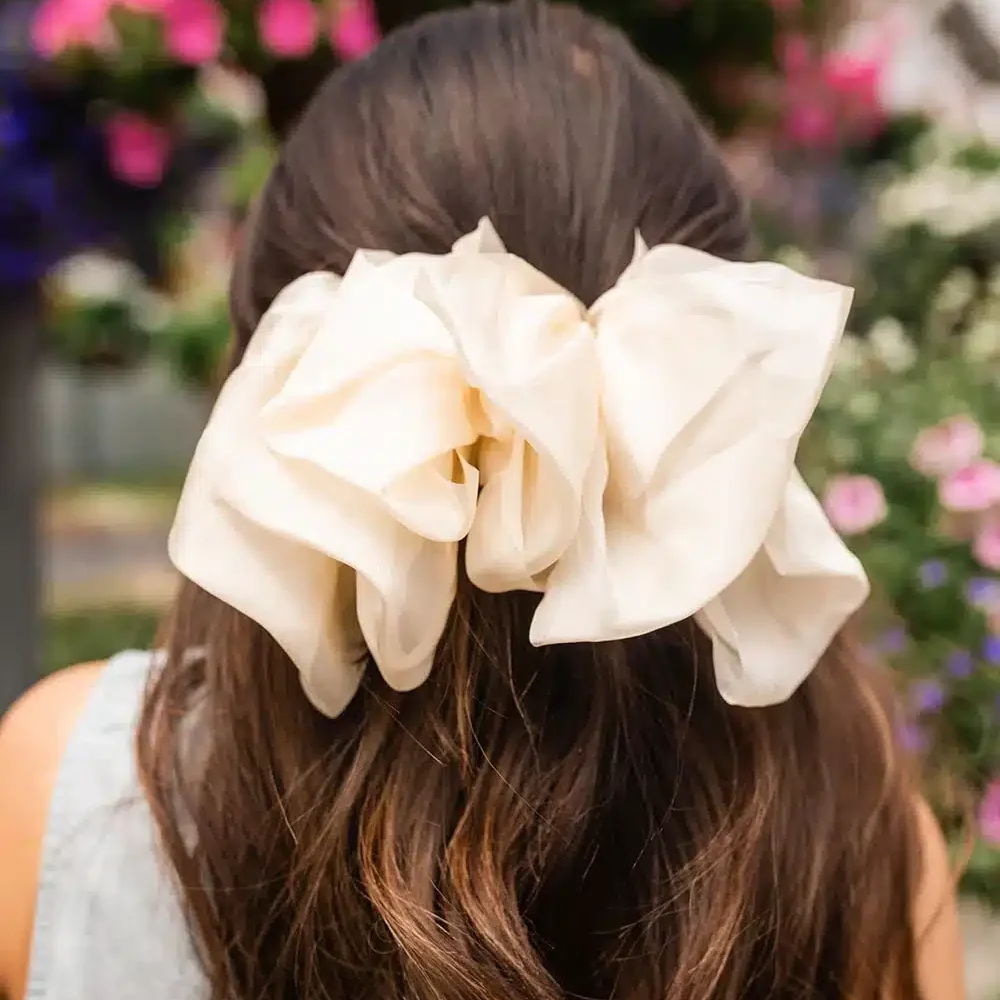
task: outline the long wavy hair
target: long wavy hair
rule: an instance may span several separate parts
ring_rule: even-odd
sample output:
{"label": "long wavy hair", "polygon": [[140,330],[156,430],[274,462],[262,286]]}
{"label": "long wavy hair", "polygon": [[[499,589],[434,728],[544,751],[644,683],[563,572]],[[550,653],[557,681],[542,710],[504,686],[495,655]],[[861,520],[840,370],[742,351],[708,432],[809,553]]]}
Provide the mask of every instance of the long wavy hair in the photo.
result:
{"label": "long wavy hair", "polygon": [[[463,578],[430,680],[409,694],[390,691],[372,667],[347,713],[331,721],[309,707],[289,659],[258,625],[187,583],[166,627],[167,663],[150,685],[138,734],[139,769],[215,1000],[883,1000],[916,1000],[914,945],[910,908],[921,864],[913,826],[911,778],[892,741],[891,706],[878,675],[841,636],[795,696],[778,707],[748,711],[724,705],[713,680],[710,645],[691,621],[630,641],[534,649],[526,638],[537,595],[480,593]],[[730,259],[745,255],[749,236],[744,208],[713,143],[676,87],[640,59],[623,35],[571,7],[484,4],[429,16],[391,35],[371,56],[336,72],[321,89],[290,137],[251,217],[234,270],[231,295],[237,362],[263,313],[280,289],[305,271],[343,271],[358,247],[441,253],[488,215],[509,248],[589,303],[610,287],[630,260],[636,228],[650,244],[679,241]]]}

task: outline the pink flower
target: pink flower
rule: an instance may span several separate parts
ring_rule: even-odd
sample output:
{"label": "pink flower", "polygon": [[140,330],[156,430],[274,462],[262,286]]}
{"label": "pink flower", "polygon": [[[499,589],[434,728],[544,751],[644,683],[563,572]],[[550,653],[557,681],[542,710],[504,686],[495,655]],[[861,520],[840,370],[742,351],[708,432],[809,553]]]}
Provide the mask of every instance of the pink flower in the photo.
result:
{"label": "pink flower", "polygon": [[915,440],[910,455],[910,463],[914,469],[928,476],[937,477],[960,469],[971,464],[982,455],[984,444],[984,437],[980,426],[969,416],[959,415],[921,431]]}
{"label": "pink flower", "polygon": [[974,540],[972,549],[974,557],[983,567],[995,571],[1000,571],[1000,521],[992,518],[980,529]]}
{"label": "pink flower", "polygon": [[37,52],[47,58],[52,58],[69,48],[77,46],[97,47],[106,39],[110,30],[108,15],[112,0],[45,0],[36,11],[32,25],[32,42]]}
{"label": "pink flower", "polygon": [[887,514],[886,500],[880,483],[870,476],[836,476],[826,486],[823,504],[831,523],[842,535],[857,535],[865,533],[883,521]]}
{"label": "pink flower", "polygon": [[192,65],[201,65],[218,57],[222,47],[225,31],[225,15],[217,0],[170,0],[164,5],[165,33],[165,43],[168,53],[180,62]]}
{"label": "pink flower", "polygon": [[790,108],[786,116],[784,127],[787,138],[797,145],[810,149],[815,149],[830,146],[836,141],[837,127],[836,119],[831,110],[818,100],[805,100]]}
{"label": "pink flower", "polygon": [[308,55],[315,48],[319,27],[318,11],[311,0],[265,0],[258,11],[258,24],[261,41],[267,50],[279,57],[296,58]]}
{"label": "pink flower", "polygon": [[779,64],[786,74],[795,77],[800,77],[812,67],[812,54],[809,39],[800,32],[793,32],[784,35],[779,39],[778,54]]}
{"label": "pink flower", "polygon": [[109,162],[114,176],[137,187],[154,187],[161,182],[171,150],[172,140],[169,132],[166,128],[132,112],[119,112],[106,123],[106,134]]}
{"label": "pink flower", "polygon": [[338,55],[347,60],[363,57],[379,43],[380,35],[373,0],[339,0],[335,7],[330,33],[331,44]]}
{"label": "pink flower", "polygon": [[824,61],[823,76],[827,86],[836,91],[856,96],[863,95],[874,99],[877,95],[881,72],[881,63],[874,59],[866,59],[850,53],[831,53]]}
{"label": "pink flower", "polygon": [[980,804],[978,815],[979,831],[982,838],[993,846],[1000,847],[1000,779],[996,779],[988,787]]}
{"label": "pink flower", "polygon": [[878,57],[864,57],[848,53],[832,53],[824,62],[822,73],[823,83],[832,96],[842,105],[856,127],[867,124],[869,127],[882,121],[885,116],[880,94],[884,61]]}
{"label": "pink flower", "polygon": [[940,480],[938,489],[940,502],[945,509],[957,513],[973,513],[985,511],[1000,501],[1000,465],[990,460],[982,459],[950,473]]}

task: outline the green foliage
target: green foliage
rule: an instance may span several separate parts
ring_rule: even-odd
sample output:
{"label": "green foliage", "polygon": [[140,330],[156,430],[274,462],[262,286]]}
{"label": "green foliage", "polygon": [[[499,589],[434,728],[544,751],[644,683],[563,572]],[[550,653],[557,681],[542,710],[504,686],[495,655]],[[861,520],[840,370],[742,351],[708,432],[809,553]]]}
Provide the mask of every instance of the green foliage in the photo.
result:
{"label": "green foliage", "polygon": [[978,841],[974,847],[964,869],[963,882],[967,891],[980,897],[997,902],[997,886],[1000,882],[1000,848]]}
{"label": "green foliage", "polygon": [[181,382],[192,387],[203,388],[212,386],[220,376],[230,341],[230,325],[224,298],[217,299],[195,308],[187,309],[178,306],[175,313],[158,331],[155,344],[158,355],[164,359]]}
{"label": "green foliage", "polygon": [[149,291],[140,273],[126,262],[96,252],[81,254],[66,260],[50,276],[46,284],[48,304],[46,330],[49,346],[55,356],[68,363],[90,366],[120,367],[135,363],[148,353],[155,316],[155,295]]}
{"label": "green foliage", "polygon": [[79,613],[49,615],[45,621],[44,642],[44,668],[47,673],[77,663],[102,660],[120,651],[130,649],[147,649],[153,646],[159,615],[147,609],[121,607],[101,609],[89,609]]}
{"label": "green foliage", "polygon": [[925,139],[932,127],[930,120],[923,114],[909,113],[892,117],[872,139],[864,144],[847,148],[844,157],[846,165],[857,170],[887,164],[895,164],[902,168],[911,170],[915,169],[921,140]]}
{"label": "green foliage", "polygon": [[275,160],[275,148],[269,137],[256,132],[248,136],[241,150],[227,170],[226,183],[228,199],[236,211],[241,212],[245,211],[253,199],[262,188]]}
{"label": "green foliage", "polygon": [[148,351],[149,341],[148,333],[141,328],[128,304],[120,300],[80,304],[57,311],[52,318],[48,331],[53,353],[63,361],[78,365],[116,367],[131,364],[140,359]]}

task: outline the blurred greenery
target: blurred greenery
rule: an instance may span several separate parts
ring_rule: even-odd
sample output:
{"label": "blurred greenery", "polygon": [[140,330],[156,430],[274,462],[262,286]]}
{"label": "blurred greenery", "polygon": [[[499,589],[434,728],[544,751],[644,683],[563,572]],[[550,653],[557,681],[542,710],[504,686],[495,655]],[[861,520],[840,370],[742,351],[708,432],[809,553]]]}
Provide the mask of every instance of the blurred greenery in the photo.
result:
{"label": "blurred greenery", "polygon": [[55,356],[67,363],[85,366],[102,366],[121,367],[137,363],[147,352],[149,347],[149,334],[136,319],[131,304],[123,299],[81,304],[75,308],[54,310],[51,316],[47,333]]}
{"label": "blurred greenery", "polygon": [[273,141],[263,130],[253,130],[247,137],[240,151],[227,170],[226,182],[229,198],[235,210],[241,213],[247,210],[253,199],[262,188],[275,161],[276,151]]}
{"label": "blurred greenery", "polygon": [[[963,869],[963,887],[965,891],[988,901],[996,901],[996,885],[1000,877],[1000,849],[981,840],[976,843]],[[959,861],[966,860],[960,857]]]}
{"label": "blurred greenery", "polygon": [[47,673],[77,663],[101,660],[123,650],[149,648],[153,645],[159,618],[158,613],[146,608],[113,607],[87,610],[74,613],[49,615],[44,622],[43,670]]}
{"label": "blurred greenery", "polygon": [[155,343],[159,353],[182,384],[198,388],[211,387],[220,374],[230,344],[230,327],[226,299],[221,295],[217,300],[210,300],[199,307],[186,310],[179,307],[158,334]]}

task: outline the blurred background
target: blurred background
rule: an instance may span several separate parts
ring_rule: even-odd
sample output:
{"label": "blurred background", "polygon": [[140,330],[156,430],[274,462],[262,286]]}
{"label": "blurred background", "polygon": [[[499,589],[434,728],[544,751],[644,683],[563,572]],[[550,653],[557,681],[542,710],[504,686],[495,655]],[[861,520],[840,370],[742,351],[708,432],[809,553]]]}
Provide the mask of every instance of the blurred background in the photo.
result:
{"label": "blurred background", "polygon": [[[895,667],[902,694],[898,738],[923,763],[930,793],[960,865],[973,1000],[1000,999],[1000,320],[1000,0],[592,0],[583,4],[620,25],[649,58],[677,77],[718,135],[757,218],[758,253],[858,286],[850,331],[799,460],[834,523],[868,566],[875,594],[862,623],[868,654]],[[445,2],[397,0],[0,0],[0,650],[0,711],[43,672],[154,642],[157,620],[175,589],[164,543],[183,474],[207,414],[227,346],[225,290],[230,258],[246,208],[269,168],[274,150],[325,73],[342,61],[362,57],[387,30]]]}

